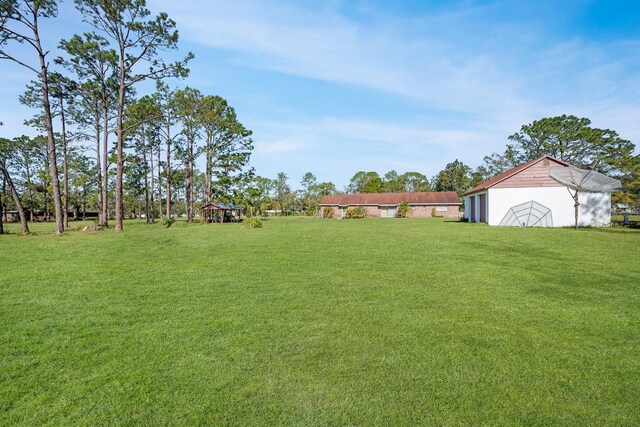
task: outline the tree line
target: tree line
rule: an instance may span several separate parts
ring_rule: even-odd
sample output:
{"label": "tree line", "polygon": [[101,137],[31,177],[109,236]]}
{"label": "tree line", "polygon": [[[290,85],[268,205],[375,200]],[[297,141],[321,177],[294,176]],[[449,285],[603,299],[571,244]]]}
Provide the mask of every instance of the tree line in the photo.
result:
{"label": "tree line", "polygon": [[[57,18],[58,2],[54,0],[10,0],[0,2],[0,57],[33,74],[34,78],[19,101],[39,112],[27,122],[43,135],[32,138],[21,136],[0,139],[0,174],[2,178],[1,211],[3,202],[18,211],[24,233],[28,233],[28,216],[40,211],[46,216],[52,209],[58,236],[68,225],[70,212],[75,215],[89,207],[96,210],[100,227],[107,227],[113,217],[115,232],[123,231],[123,221],[127,212],[134,216],[145,216],[150,223],[162,215],[170,219],[176,209],[171,204],[182,200],[188,221],[193,221],[195,199],[230,199],[236,196],[242,183],[251,178],[253,173],[248,164],[253,144],[250,132],[238,119],[234,109],[220,96],[203,94],[195,88],[172,89],[164,80],[188,77],[187,63],[194,57],[191,53],[176,62],[165,61],[166,52],[177,49],[178,35],[175,22],[164,13],[152,16],[144,0],[75,0],[75,4],[89,30],[59,41],[59,57],[50,58],[50,51],[42,45],[41,20]],[[144,81],[156,81],[155,93],[139,97],[135,91]],[[206,158],[204,171],[198,171],[194,163],[202,156]]]}
{"label": "tree line", "polygon": [[[194,193],[206,203],[213,200],[232,202],[244,206],[248,215],[285,214],[293,213],[315,215],[323,196],[340,193],[374,193],[430,191],[456,191],[459,195],[487,179],[525,162],[546,154],[585,168],[592,168],[621,179],[624,191],[614,194],[614,202],[638,205],[640,189],[640,162],[632,143],[619,137],[614,131],[593,129],[588,120],[568,115],[539,120],[524,126],[510,137],[505,152],[485,156],[481,165],[473,169],[456,158],[430,179],[420,172],[399,173],[393,169],[381,176],[376,171],[357,171],[342,191],[331,182],[319,182],[312,172],[305,173],[297,189],[293,188],[286,173],[280,171],[275,178],[262,177],[242,168],[249,155],[250,135],[235,118],[235,114],[221,97],[202,97],[195,89],[170,92],[166,86],[160,86],[156,94],[132,103],[128,110],[130,119],[136,121],[147,115],[159,118],[137,126],[129,141],[125,175],[125,205],[133,216],[145,216],[150,223],[161,214],[181,213],[193,220]],[[32,139],[21,137],[12,141],[0,139],[0,144],[14,144],[14,171],[20,178],[17,186],[28,210],[45,209],[52,204],[47,173],[46,139],[42,137]],[[99,192],[95,191],[99,184],[95,178],[99,173],[90,174],[96,165],[73,149],[68,152],[70,185],[67,194],[77,212],[98,204]],[[195,109],[186,108],[188,115],[183,137],[175,140],[169,134],[173,126],[162,127],[158,125],[182,117],[177,106],[195,103],[202,106]],[[171,156],[164,160],[169,144],[175,144],[182,167],[172,169]],[[232,150],[223,155],[218,141],[241,141],[240,150]],[[204,153],[206,160],[205,172],[190,168],[198,151]],[[199,125],[203,133],[203,145],[191,144],[190,135],[195,135]],[[229,174],[233,161],[241,160],[236,165],[237,174]],[[113,170],[107,182],[113,188]],[[12,151],[0,147],[0,153]],[[2,193],[7,197],[5,184]],[[203,115],[209,119],[197,119]]]}
{"label": "tree line", "polygon": [[[34,76],[19,101],[38,112],[26,122],[41,133],[35,137],[0,138],[0,211],[17,210],[24,233],[28,233],[28,222],[40,213],[46,217],[53,211],[57,234],[62,234],[70,219],[96,210],[98,225],[106,228],[113,217],[115,232],[122,232],[125,215],[147,218],[148,223],[180,213],[193,222],[199,204],[195,200],[230,202],[246,206],[248,213],[289,212],[315,213],[322,196],[339,192],[332,182],[318,182],[311,171],[304,175],[298,190],[292,190],[283,171],[273,179],[257,176],[248,164],[253,146],[252,133],[238,119],[234,108],[224,99],[189,86],[174,90],[166,81],[173,78],[186,79],[190,73],[187,66],[194,54],[172,62],[165,60],[166,52],[177,49],[178,35],[175,22],[164,13],[152,16],[144,0],[74,0],[75,6],[87,25],[87,32],[59,40],[57,57],[50,58],[50,50],[42,45],[41,20],[57,18],[58,2],[54,0],[10,0],[0,2],[0,58],[12,62]],[[429,180],[423,173],[390,171],[381,176],[375,171],[357,171],[343,191],[350,193],[377,192],[453,191],[460,195],[477,184],[519,164],[546,154],[585,168],[591,168],[622,180],[623,191],[612,196],[615,202],[639,205],[640,201],[640,161],[631,142],[620,137],[614,130],[593,128],[589,119],[565,115],[534,121],[510,136],[505,152],[484,156],[483,164],[474,169],[456,159]],[[155,82],[155,92],[139,97],[136,91],[145,80]],[[196,161],[204,158],[204,170],[196,168]],[[0,214],[0,233],[5,218]]]}
{"label": "tree line", "polygon": [[630,141],[622,138],[613,130],[592,127],[590,119],[567,115],[539,119],[523,126],[521,129],[508,137],[509,143],[503,153],[493,153],[484,157],[481,165],[474,169],[457,159],[449,163],[430,180],[424,175],[417,172],[408,172],[401,175],[392,170],[381,177],[377,172],[358,171],[352,178],[345,191],[352,193],[369,193],[415,191],[455,191],[460,195],[486,180],[526,162],[543,156],[548,155],[582,168],[595,170],[621,180],[624,190],[611,195],[614,202],[640,206],[640,156],[634,154],[636,146]]}

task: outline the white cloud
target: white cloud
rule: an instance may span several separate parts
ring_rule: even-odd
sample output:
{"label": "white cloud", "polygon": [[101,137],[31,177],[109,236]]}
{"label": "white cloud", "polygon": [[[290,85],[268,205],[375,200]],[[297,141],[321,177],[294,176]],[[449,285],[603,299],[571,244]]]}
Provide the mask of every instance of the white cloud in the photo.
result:
{"label": "white cloud", "polygon": [[[366,87],[418,101],[424,107],[470,115],[475,127],[498,130],[501,137],[514,131],[522,124],[547,115],[560,104],[567,109],[560,112],[571,114],[588,104],[599,104],[601,109],[589,109],[594,119],[617,106],[633,106],[637,98],[625,100],[625,91],[629,90],[638,95],[639,78],[628,70],[640,67],[638,40],[626,40],[603,43],[589,43],[576,37],[551,43],[542,30],[529,22],[496,23],[487,19],[488,15],[499,13],[499,4],[479,6],[465,3],[430,15],[419,15],[409,19],[390,16],[379,17],[372,11],[366,23],[347,18],[332,6],[312,10],[277,1],[213,2],[206,0],[177,3],[165,0],[157,2],[178,22],[184,37],[207,46],[235,52],[238,61],[249,67],[275,71],[337,83]],[[448,132],[454,141],[459,131],[455,127]],[[640,135],[634,130],[630,137],[637,139]]]}
{"label": "white cloud", "polygon": [[[490,107],[505,98],[511,98],[516,89],[492,57],[468,49],[460,50],[462,44],[453,44],[437,39],[407,37],[401,27],[406,23],[389,18],[386,24],[367,26],[346,19],[336,12],[303,10],[277,2],[255,2],[214,4],[207,1],[194,1],[186,4],[162,3],[180,24],[184,37],[204,45],[236,52],[245,65],[333,82],[367,87],[406,97],[420,99],[442,108],[473,111],[480,106]],[[450,17],[437,25],[448,24]]]}
{"label": "white cloud", "polygon": [[[599,41],[574,35],[549,34],[550,24],[545,27],[546,16],[533,21],[524,16],[502,16],[502,2],[461,2],[427,15],[402,16],[381,15],[374,4],[362,2],[357,11],[346,14],[344,1],[302,3],[273,0],[227,2],[207,0],[174,1],[151,0],[151,11],[165,10],[178,24],[182,40],[199,44],[193,65],[203,80],[188,85],[209,85],[206,69],[217,65],[206,62],[208,52],[225,52],[224,60],[254,70],[270,71],[332,83],[332,87],[358,88],[372,97],[379,95],[408,111],[415,107],[415,112],[380,120],[380,105],[375,118],[365,105],[341,116],[318,112],[315,117],[284,93],[277,99],[251,99],[251,106],[264,102],[269,107],[241,111],[251,120],[244,123],[254,131],[255,149],[252,160],[267,176],[274,170],[326,171],[326,179],[338,182],[357,170],[416,170],[431,175],[456,158],[476,167],[484,155],[504,149],[507,136],[533,120],[560,114],[573,114],[590,118],[595,126],[615,129],[624,137],[640,144],[640,72],[640,41],[635,39]],[[23,133],[21,122],[28,115],[15,106],[14,88],[26,84],[26,77],[7,65],[0,75],[3,97],[0,111],[4,134]],[[554,1],[542,6],[547,15],[558,9]],[[231,73],[238,69],[224,62],[218,66],[229,68]],[[255,82],[247,81],[246,93],[250,93]],[[284,117],[277,123],[274,117]]]}
{"label": "white cloud", "polygon": [[305,146],[295,137],[285,137],[287,138],[271,141],[267,140],[263,140],[256,143],[255,146],[254,154],[259,155],[267,155],[265,156],[279,155],[297,150]]}

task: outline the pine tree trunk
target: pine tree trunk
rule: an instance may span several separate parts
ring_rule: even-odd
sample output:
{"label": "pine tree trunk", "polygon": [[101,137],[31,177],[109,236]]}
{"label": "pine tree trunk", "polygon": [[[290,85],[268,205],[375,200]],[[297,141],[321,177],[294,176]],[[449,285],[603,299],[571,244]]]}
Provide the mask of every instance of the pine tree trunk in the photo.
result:
{"label": "pine tree trunk", "polygon": [[186,207],[187,211],[187,222],[192,224],[193,220],[193,141],[189,141],[189,152],[188,154],[189,158],[187,164],[187,178],[186,199],[187,205]]}
{"label": "pine tree trunk", "polygon": [[22,234],[29,234],[29,229],[26,216],[19,196],[5,166],[4,162],[0,158],[0,173],[2,173],[5,181],[8,186],[14,200],[15,205],[18,212],[21,224]]}
{"label": "pine tree trunk", "polygon": [[205,181],[205,202],[210,204],[211,200],[212,162],[212,145],[213,135],[207,135],[206,155],[205,176],[206,176]]}
{"label": "pine tree trunk", "polygon": [[57,164],[55,139],[53,131],[51,110],[49,99],[48,76],[47,65],[45,61],[45,54],[42,50],[38,33],[36,20],[34,27],[34,41],[39,54],[40,64],[40,77],[42,89],[43,108],[45,117],[45,125],[47,133],[48,147],[49,170],[53,192],[54,206],[55,209],[56,235],[61,235],[64,231],[63,215]]}
{"label": "pine tree trunk", "polygon": [[64,210],[63,215],[63,219],[64,227],[68,228],[68,223],[69,189],[68,161],[67,145],[66,132],[66,126],[64,112],[64,101],[62,97],[60,97],[61,109],[60,108],[61,116],[62,133],[63,153],[63,170],[64,178],[63,185],[64,201],[63,208]]}
{"label": "pine tree trunk", "polygon": [[120,51],[119,83],[120,83],[118,94],[117,114],[116,133],[116,178],[115,201],[115,231],[118,233],[123,231],[124,210],[123,199],[123,140],[124,136],[123,131],[123,117],[125,97],[125,67],[124,60],[125,58],[124,47],[121,46]]}
{"label": "pine tree trunk", "polygon": [[150,223],[155,223],[155,211],[154,188],[154,171],[153,148],[153,143],[150,141],[149,148],[150,172],[150,176],[151,180],[150,185],[150,201],[151,209],[150,213],[151,217],[150,219]]}
{"label": "pine tree trunk", "polygon": [[103,121],[102,162],[102,220],[101,227],[107,228],[108,226],[109,213],[108,192],[108,138],[109,134],[108,129],[108,108],[106,103],[106,99],[103,100]]}
{"label": "pine tree trunk", "polygon": [[[96,109],[95,125],[96,133],[96,160],[97,182],[97,200],[98,220],[98,224],[102,225],[104,223],[103,214],[103,197],[102,184],[103,186],[102,177],[100,147],[100,134],[100,118],[98,110]],[[85,219],[83,216],[83,220]]]}
{"label": "pine tree trunk", "polygon": [[167,153],[166,176],[166,214],[167,219],[171,219],[171,165],[170,161],[171,145],[170,128],[171,127],[167,126]]}
{"label": "pine tree trunk", "polygon": [[144,179],[145,189],[145,205],[146,223],[151,223],[150,212],[149,184],[148,177],[148,168],[146,147],[144,139],[144,125],[142,125],[142,130],[141,140],[142,144],[141,145],[143,156]]}
{"label": "pine tree trunk", "polygon": [[157,170],[158,176],[157,174],[158,198],[158,209],[159,219],[162,215],[162,191],[161,168],[161,152],[160,145],[158,145],[157,156]]}

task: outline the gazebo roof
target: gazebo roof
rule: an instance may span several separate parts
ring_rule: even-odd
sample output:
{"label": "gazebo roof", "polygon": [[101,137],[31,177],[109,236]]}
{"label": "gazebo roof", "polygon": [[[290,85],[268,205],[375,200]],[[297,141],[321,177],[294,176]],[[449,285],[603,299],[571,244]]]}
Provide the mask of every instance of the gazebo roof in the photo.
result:
{"label": "gazebo roof", "polygon": [[243,208],[237,205],[231,204],[213,203],[209,203],[202,206],[202,210],[242,210]]}

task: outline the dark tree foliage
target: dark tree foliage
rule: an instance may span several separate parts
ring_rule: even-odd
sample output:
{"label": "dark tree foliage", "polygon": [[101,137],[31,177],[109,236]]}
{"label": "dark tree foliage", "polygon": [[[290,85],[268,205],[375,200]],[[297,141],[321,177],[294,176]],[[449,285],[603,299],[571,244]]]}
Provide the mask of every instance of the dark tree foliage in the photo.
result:
{"label": "dark tree foliage", "polygon": [[[2,0],[0,4],[0,59],[9,60],[36,74],[40,83],[42,105],[44,116],[43,122],[47,135],[49,157],[48,162],[55,209],[56,235],[61,235],[64,230],[63,207],[61,198],[56,155],[56,142],[52,122],[49,88],[49,65],[46,59],[48,52],[42,47],[39,23],[41,18],[55,18],[58,12],[57,1],[47,0],[30,1],[26,0]],[[17,50],[18,54],[7,50],[7,46],[15,47],[15,45],[29,46],[36,54],[37,64],[30,55],[22,55],[27,50]]]}
{"label": "dark tree foliage", "polygon": [[189,74],[185,64],[194,56],[190,53],[184,60],[171,63],[164,62],[162,51],[177,48],[178,36],[175,22],[165,13],[160,13],[154,18],[148,19],[151,14],[146,7],[146,0],[76,0],[76,6],[87,21],[113,42],[118,58],[118,91],[116,109],[116,183],[115,200],[116,204],[115,231],[120,233],[123,229],[124,211],[123,199],[124,149],[124,110],[127,102],[126,91],[145,79],[161,80],[170,77],[185,77]]}
{"label": "dark tree foliage", "polygon": [[544,155],[548,155],[583,168],[594,167],[599,171],[605,173],[619,171],[627,158],[633,154],[634,146],[630,141],[622,139],[614,130],[591,128],[591,120],[570,115],[563,115],[558,117],[544,118],[523,126],[520,130],[509,137],[515,144],[512,150],[517,153],[516,158],[522,162],[528,161]]}
{"label": "dark tree foliage", "polygon": [[471,168],[460,161],[456,159],[455,161],[447,164],[445,168],[436,175],[434,179],[434,191],[456,191],[460,197],[471,187]]}

